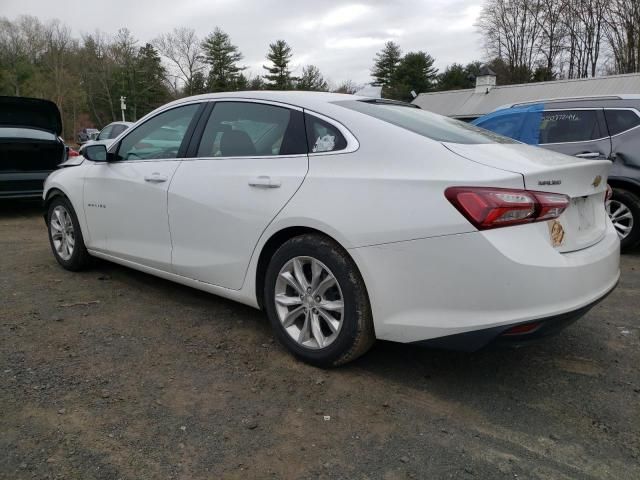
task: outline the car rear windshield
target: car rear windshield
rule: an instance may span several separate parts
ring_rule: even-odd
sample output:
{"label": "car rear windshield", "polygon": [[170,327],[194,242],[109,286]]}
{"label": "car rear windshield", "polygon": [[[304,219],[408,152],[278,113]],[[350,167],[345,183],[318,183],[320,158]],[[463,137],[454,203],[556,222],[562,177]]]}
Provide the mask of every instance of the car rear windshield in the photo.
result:
{"label": "car rear windshield", "polygon": [[379,101],[354,101],[334,102],[338,105],[360,112],[434,140],[444,142],[467,144],[507,143],[518,143],[513,140],[463,122],[435,114],[410,105]]}

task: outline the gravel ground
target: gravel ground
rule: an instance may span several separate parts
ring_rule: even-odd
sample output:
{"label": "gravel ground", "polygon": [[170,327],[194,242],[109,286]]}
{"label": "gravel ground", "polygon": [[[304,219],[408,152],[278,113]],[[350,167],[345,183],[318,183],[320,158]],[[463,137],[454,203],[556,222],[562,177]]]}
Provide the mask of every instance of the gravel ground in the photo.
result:
{"label": "gravel ground", "polygon": [[245,306],[108,263],[98,263],[93,270],[76,274],[64,271],[52,258],[39,208],[25,203],[0,203],[0,379],[0,477],[5,479],[58,478],[74,479],[351,478],[470,478],[639,479],[640,471],[640,252],[622,257],[622,278],[617,290],[579,322],[547,341],[522,349],[461,354],[379,342],[368,355],[345,367],[325,372],[296,361],[274,342],[264,315]]}

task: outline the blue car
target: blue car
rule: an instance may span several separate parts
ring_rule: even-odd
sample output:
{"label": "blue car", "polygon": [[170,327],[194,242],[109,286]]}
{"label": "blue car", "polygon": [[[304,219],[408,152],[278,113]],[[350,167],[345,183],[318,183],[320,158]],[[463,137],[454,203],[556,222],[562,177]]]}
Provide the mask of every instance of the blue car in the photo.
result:
{"label": "blue car", "polygon": [[616,96],[568,98],[509,105],[474,120],[472,124],[528,144],[587,159],[607,159],[613,162],[608,182],[613,189],[613,196],[607,204],[607,210],[620,237],[622,250],[629,250],[640,243],[640,95],[616,95]]}

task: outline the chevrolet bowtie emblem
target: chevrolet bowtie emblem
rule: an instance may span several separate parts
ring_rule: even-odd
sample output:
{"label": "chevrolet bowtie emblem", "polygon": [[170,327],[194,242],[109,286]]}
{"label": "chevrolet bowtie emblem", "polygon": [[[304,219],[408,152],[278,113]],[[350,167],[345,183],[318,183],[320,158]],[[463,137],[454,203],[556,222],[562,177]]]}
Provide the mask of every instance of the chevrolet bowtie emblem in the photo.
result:
{"label": "chevrolet bowtie emblem", "polygon": [[595,188],[597,188],[600,184],[602,180],[602,177],[599,175],[595,177],[591,185]]}

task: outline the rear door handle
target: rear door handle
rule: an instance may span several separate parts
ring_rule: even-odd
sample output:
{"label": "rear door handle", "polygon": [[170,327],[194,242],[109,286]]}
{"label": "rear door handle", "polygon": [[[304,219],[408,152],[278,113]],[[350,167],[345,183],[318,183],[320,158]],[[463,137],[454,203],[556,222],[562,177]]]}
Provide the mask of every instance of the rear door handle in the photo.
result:
{"label": "rear door handle", "polygon": [[268,176],[257,176],[259,177],[254,177],[249,180],[249,185],[253,187],[260,188],[279,188],[281,185],[281,181],[277,179],[272,178]]}
{"label": "rear door handle", "polygon": [[155,183],[160,183],[165,182],[169,179],[168,178],[167,176],[161,175],[158,173],[153,173],[153,174],[145,176],[144,179],[146,182]]}
{"label": "rear door handle", "polygon": [[593,159],[601,157],[603,157],[603,155],[601,153],[597,152],[588,152],[584,153],[577,154],[574,156],[581,158]]}

